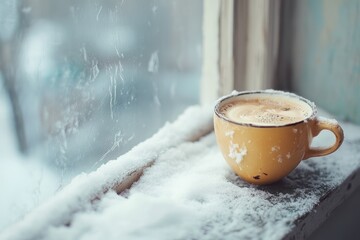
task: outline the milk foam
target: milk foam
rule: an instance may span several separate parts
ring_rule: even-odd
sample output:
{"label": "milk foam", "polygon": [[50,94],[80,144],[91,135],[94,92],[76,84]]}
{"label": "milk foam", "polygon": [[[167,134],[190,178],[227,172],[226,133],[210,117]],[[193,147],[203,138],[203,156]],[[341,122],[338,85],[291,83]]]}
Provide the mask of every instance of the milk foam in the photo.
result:
{"label": "milk foam", "polygon": [[253,96],[249,98],[242,97],[236,98],[232,101],[225,103],[220,109],[220,113],[227,117],[229,119],[235,122],[247,124],[253,124],[262,126],[283,125],[289,124],[301,121],[309,117],[312,112],[311,108],[305,103],[285,97],[266,97],[262,96],[257,98]]}

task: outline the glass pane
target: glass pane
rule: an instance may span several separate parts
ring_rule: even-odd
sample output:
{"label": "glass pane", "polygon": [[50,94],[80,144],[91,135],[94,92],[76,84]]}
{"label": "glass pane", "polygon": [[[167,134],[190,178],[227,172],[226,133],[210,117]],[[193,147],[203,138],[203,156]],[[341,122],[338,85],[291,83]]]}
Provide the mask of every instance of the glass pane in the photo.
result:
{"label": "glass pane", "polygon": [[[1,179],[0,191],[16,186],[18,191],[29,187],[32,191],[26,190],[30,196],[21,202],[16,194],[3,207],[23,213],[64,185],[74,176],[81,172],[89,172],[109,160],[116,158],[153,134],[167,121],[172,121],[189,105],[199,103],[199,85],[202,60],[202,1],[184,0],[133,0],[129,1],[109,0],[50,0],[6,0],[0,6],[0,69],[2,86],[0,93],[2,103],[8,111],[0,112],[1,127],[15,127],[9,133],[14,140],[6,160],[1,164],[5,166],[14,165],[13,174],[6,174],[7,179]],[[26,174],[19,176],[21,171],[32,171],[33,175]],[[0,135],[0,142],[10,136]],[[24,205],[26,209],[19,209],[15,204]],[[20,177],[17,184],[13,183],[15,177]],[[1,166],[3,173],[8,168]]]}

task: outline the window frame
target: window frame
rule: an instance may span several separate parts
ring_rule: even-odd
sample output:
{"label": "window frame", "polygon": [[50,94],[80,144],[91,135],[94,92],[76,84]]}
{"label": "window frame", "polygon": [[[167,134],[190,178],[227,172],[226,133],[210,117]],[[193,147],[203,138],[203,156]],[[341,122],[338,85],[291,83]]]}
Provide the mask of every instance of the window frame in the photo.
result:
{"label": "window frame", "polygon": [[280,18],[280,0],[272,0],[268,1],[256,0],[218,0],[214,1],[204,1],[203,42],[203,68],[201,84],[201,104],[209,104],[221,96],[228,94],[233,90],[250,90],[272,88],[275,86],[275,77],[278,60],[279,30]]}

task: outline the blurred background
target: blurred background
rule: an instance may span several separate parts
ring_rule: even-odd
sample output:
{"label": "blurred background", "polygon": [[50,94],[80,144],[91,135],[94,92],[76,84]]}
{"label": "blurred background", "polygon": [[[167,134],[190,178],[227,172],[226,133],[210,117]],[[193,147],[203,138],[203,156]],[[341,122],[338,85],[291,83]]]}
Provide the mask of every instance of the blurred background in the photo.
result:
{"label": "blurred background", "polygon": [[77,174],[94,170],[107,161],[116,158],[153,134],[167,121],[173,121],[187,106],[199,103],[199,86],[202,62],[202,1],[185,0],[130,0],[96,0],[92,1],[84,0],[4,0],[0,5],[0,193],[7,198],[0,199],[0,230],[18,218],[65,185]]}

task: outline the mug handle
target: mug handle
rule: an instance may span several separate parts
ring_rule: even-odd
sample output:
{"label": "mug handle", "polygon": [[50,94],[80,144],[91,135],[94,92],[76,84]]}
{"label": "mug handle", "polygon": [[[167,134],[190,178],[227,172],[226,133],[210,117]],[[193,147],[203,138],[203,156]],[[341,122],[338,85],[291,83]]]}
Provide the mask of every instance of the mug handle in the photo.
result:
{"label": "mug handle", "polygon": [[316,118],[310,126],[313,136],[314,137],[315,137],[323,130],[328,130],[332,132],[335,136],[335,143],[331,146],[327,148],[319,147],[313,148],[309,146],[305,154],[304,159],[309,159],[307,158],[313,157],[322,156],[330,154],[337,150],[341,145],[344,139],[344,135],[343,130],[339,124],[336,121],[327,119],[328,118]]}

